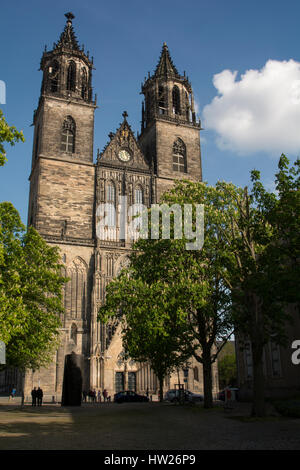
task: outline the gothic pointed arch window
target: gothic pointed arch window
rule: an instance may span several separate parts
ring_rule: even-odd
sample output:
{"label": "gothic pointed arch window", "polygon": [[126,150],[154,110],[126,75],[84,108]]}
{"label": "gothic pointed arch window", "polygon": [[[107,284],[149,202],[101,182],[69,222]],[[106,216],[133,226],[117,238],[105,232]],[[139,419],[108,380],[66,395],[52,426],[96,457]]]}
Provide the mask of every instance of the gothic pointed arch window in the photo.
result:
{"label": "gothic pointed arch window", "polygon": [[183,141],[179,138],[174,142],[173,147],[173,170],[176,171],[181,172],[183,173],[187,171],[186,160],[186,147]]}
{"label": "gothic pointed arch window", "polygon": [[71,341],[73,341],[76,346],[77,342],[77,327],[75,323],[73,323],[71,327],[70,336]]}
{"label": "gothic pointed arch window", "polygon": [[75,62],[71,61],[68,66],[67,73],[67,90],[70,91],[75,91],[76,87],[76,66]]}
{"label": "gothic pointed arch window", "polygon": [[69,315],[73,318],[82,320],[86,319],[87,297],[87,266],[85,262],[79,257],[74,259],[74,260],[68,270],[68,276],[70,279],[67,292],[68,292],[67,299],[67,315]]}
{"label": "gothic pointed arch window", "polygon": [[67,116],[63,123],[61,138],[61,151],[68,153],[74,153],[75,151],[75,134],[76,128],[74,119],[71,116]]}
{"label": "gothic pointed arch window", "polygon": [[88,90],[87,84],[88,82],[87,77],[87,73],[85,68],[82,68],[81,75],[81,96],[83,99],[87,99],[87,88]]}
{"label": "gothic pointed arch window", "polygon": [[48,69],[49,85],[49,90],[52,92],[57,92],[59,88],[59,65],[57,61],[55,59],[50,65]]}
{"label": "gothic pointed arch window", "polygon": [[158,88],[158,104],[159,114],[165,114],[167,106],[166,105],[166,93],[165,89],[163,85],[160,85]]}
{"label": "gothic pointed arch window", "polygon": [[190,105],[188,93],[186,91],[185,96],[185,101],[186,117],[187,121],[190,121]]}
{"label": "gothic pointed arch window", "polygon": [[146,94],[145,98],[146,112],[146,120],[149,120],[151,116],[152,112],[152,94],[149,90]]}
{"label": "gothic pointed arch window", "polygon": [[137,204],[143,204],[143,191],[142,187],[138,185],[135,189],[134,194],[134,203]]}
{"label": "gothic pointed arch window", "polygon": [[178,87],[178,86],[175,85],[173,88],[172,93],[172,100],[173,110],[173,114],[180,114],[180,91]]}
{"label": "gothic pointed arch window", "polygon": [[106,188],[106,201],[107,203],[112,205],[113,206],[110,211],[109,209],[108,218],[108,226],[111,227],[115,227],[115,223],[116,221],[115,217],[116,199],[116,189],[115,184],[111,181],[109,181]]}

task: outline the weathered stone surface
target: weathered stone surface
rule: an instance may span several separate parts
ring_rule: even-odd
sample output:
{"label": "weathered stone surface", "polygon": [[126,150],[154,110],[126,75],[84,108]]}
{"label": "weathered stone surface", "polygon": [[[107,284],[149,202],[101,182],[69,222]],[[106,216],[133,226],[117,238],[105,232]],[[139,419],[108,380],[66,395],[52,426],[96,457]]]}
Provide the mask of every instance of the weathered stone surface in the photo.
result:
{"label": "weathered stone surface", "polygon": [[[69,402],[68,391],[63,392],[63,382],[64,373],[68,368],[69,355],[73,353],[83,358],[81,363],[83,389],[106,389],[111,397],[115,393],[117,373],[123,373],[124,387],[132,386],[142,392],[156,393],[158,387],[157,380],[147,364],[140,364],[122,359],[122,344],[119,326],[100,324],[97,320],[98,307],[104,302],[106,286],[126,262],[131,249],[131,240],[119,240],[120,219],[118,214],[114,238],[107,239],[97,231],[99,216],[97,209],[99,204],[107,202],[112,190],[108,190],[109,185],[113,186],[114,202],[117,210],[121,196],[127,196],[128,206],[136,203],[138,190],[143,203],[148,206],[159,201],[162,192],[170,188],[174,180],[183,177],[201,181],[201,161],[199,125],[192,121],[190,115],[193,107],[190,84],[185,77],[165,78],[164,86],[167,91],[168,113],[163,119],[156,116],[159,88],[157,80],[146,86],[154,94],[147,110],[148,121],[137,141],[127,121],[127,112],[123,113],[123,121],[118,130],[110,135],[110,140],[97,159],[97,163],[93,164],[94,114],[95,106],[90,93],[83,93],[81,78],[82,70],[91,75],[92,66],[87,57],[74,46],[73,50],[57,55],[57,51],[44,53],[41,64],[44,76],[40,101],[34,116],[35,131],[31,172],[28,223],[34,225],[47,242],[60,248],[66,276],[70,278],[64,290],[65,314],[62,318],[60,345],[52,365],[48,369],[26,374],[25,388],[27,396],[33,386],[41,385],[47,398],[59,401],[63,393],[65,403]],[[173,144],[178,137],[183,141],[186,149],[186,173],[181,173],[173,170]],[[188,377],[179,376],[190,388],[198,391],[202,391],[202,375],[200,366],[192,360]],[[178,86],[181,103],[181,115],[174,117],[172,103],[174,86]],[[70,88],[68,67],[72,61],[76,73]],[[173,387],[178,381],[177,374],[167,379],[166,386]],[[54,70],[59,70],[53,91],[53,59],[59,63]],[[62,150],[65,139],[72,139],[68,152]],[[127,160],[120,159],[120,151],[126,151]],[[70,133],[63,137],[66,128]],[[193,370],[199,367],[199,373]]]}

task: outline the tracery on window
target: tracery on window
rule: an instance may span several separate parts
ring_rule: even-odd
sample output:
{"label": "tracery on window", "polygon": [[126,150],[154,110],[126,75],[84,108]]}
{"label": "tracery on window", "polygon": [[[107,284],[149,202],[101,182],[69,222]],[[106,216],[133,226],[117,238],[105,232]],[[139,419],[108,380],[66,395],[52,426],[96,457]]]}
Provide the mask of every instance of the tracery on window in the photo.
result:
{"label": "tracery on window", "polygon": [[174,142],[173,147],[173,170],[175,171],[182,172],[186,172],[186,147],[183,141],[179,138]]}
{"label": "tracery on window", "polygon": [[83,99],[87,99],[87,73],[85,68],[82,68],[81,77],[81,96]]}
{"label": "tracery on window", "polygon": [[76,87],[76,66],[74,62],[72,60],[69,64],[67,74],[67,90],[71,91],[75,91]]}
{"label": "tracery on window", "polygon": [[61,139],[61,150],[64,152],[70,153],[74,153],[75,151],[75,122],[71,116],[67,116],[67,117],[64,121],[62,130]]}
{"label": "tracery on window", "polygon": [[166,96],[165,89],[163,86],[159,86],[158,91],[158,102],[159,114],[165,114],[166,112]]}
{"label": "tracery on window", "polygon": [[59,65],[57,61],[55,59],[50,65],[48,70],[49,78],[49,87],[51,92],[57,92],[59,87],[59,79],[58,81],[59,75]]}
{"label": "tracery on window", "polygon": [[134,196],[134,200],[135,204],[143,204],[143,191],[141,187],[139,186],[135,188]]}
{"label": "tracery on window", "polygon": [[116,221],[115,216],[116,196],[116,191],[115,186],[113,182],[109,182],[107,186],[106,193],[107,191],[106,198],[106,202],[112,205],[113,207],[108,212],[108,219],[107,217],[109,227],[115,227],[115,223]]}
{"label": "tracery on window", "polygon": [[176,85],[173,87],[172,94],[173,114],[180,114],[180,93],[179,89]]}

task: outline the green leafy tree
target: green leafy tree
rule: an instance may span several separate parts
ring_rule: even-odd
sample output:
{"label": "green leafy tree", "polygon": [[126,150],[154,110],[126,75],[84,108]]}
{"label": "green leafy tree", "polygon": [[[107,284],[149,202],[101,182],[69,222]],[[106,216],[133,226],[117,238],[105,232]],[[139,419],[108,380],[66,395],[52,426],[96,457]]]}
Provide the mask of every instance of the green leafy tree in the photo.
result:
{"label": "green leafy tree", "polygon": [[[230,253],[226,239],[220,228],[224,221],[223,213],[226,208],[223,198],[215,188],[204,183],[196,183],[188,181],[182,181],[176,183],[174,188],[163,196],[163,201],[171,205],[179,204],[184,214],[184,234],[197,231],[196,225],[200,223],[196,216],[197,211],[196,207],[202,204],[204,205],[204,221],[203,228],[205,236],[202,248],[194,250],[187,250],[188,241],[186,235],[167,255],[173,258],[173,263],[176,267],[173,293],[178,299],[177,291],[180,287],[181,294],[178,312],[185,320],[180,340],[182,347],[202,365],[203,369],[204,397],[204,407],[209,408],[213,406],[212,385],[212,365],[217,359],[220,352],[233,332],[234,328],[232,320],[231,301],[230,292],[224,280],[226,274],[225,263]],[[187,214],[191,212],[190,226],[189,227]],[[171,244],[177,240],[171,240]],[[145,243],[141,241],[141,246]],[[223,342],[218,342],[221,338]]]}
{"label": "green leafy tree", "polygon": [[[163,363],[160,355],[164,349],[172,360],[173,367],[179,366],[178,361],[185,362],[192,356],[203,365],[204,389],[204,407],[211,407],[213,403],[212,396],[212,366],[221,348],[216,345],[216,338],[222,338],[225,342],[232,332],[232,324],[230,320],[230,294],[222,278],[223,263],[222,259],[226,254],[224,241],[218,236],[217,227],[223,202],[218,198],[214,189],[202,183],[178,182],[174,190],[163,197],[163,201],[183,208],[183,204],[190,204],[191,211],[199,204],[209,201],[210,203],[205,212],[205,226],[206,234],[204,246],[201,250],[186,250],[186,243],[191,242],[185,238],[179,239],[140,239],[135,243],[133,252],[130,258],[130,277],[121,284],[115,284],[115,290],[108,286],[105,306],[100,311],[100,316],[103,320],[103,312],[108,311],[110,316],[114,316],[119,307],[124,315],[127,327],[123,331],[129,354],[133,354],[132,344],[126,340],[130,337],[134,341],[138,351],[147,350],[147,357],[153,368],[154,361],[150,356],[155,352],[159,364]],[[163,348],[155,347],[153,343],[154,332],[159,332],[163,341]],[[135,282],[139,282],[146,288],[138,289]],[[174,217],[171,223],[171,231],[174,236]],[[196,223],[191,214],[191,226]],[[172,369],[164,367],[165,373]],[[149,230],[154,229],[150,222]],[[150,322],[143,320],[148,317]],[[159,225],[160,233],[163,228]],[[153,291],[155,295],[149,295]]]}
{"label": "green leafy tree", "polygon": [[232,353],[228,353],[223,355],[219,357],[218,362],[218,369],[219,383],[221,389],[229,385],[235,385],[237,380],[237,376],[236,359],[235,354],[231,352]]}
{"label": "green leafy tree", "polygon": [[282,157],[279,163],[279,172],[276,176],[279,193],[279,197],[272,193],[266,191],[260,180],[260,175],[258,171],[252,171],[253,186],[250,195],[246,187],[243,195],[233,192],[226,183],[220,184],[226,198],[233,200],[237,210],[229,210],[226,214],[227,222],[232,228],[232,232],[228,242],[232,250],[233,257],[229,258],[227,263],[228,275],[227,281],[232,293],[236,326],[241,334],[250,341],[251,345],[253,365],[253,407],[252,414],[256,416],[263,416],[265,412],[264,378],[263,371],[263,352],[265,345],[271,341],[278,344],[286,345],[286,330],[287,322],[292,320],[290,314],[286,307],[288,302],[300,301],[296,287],[299,283],[299,269],[297,265],[295,255],[299,257],[294,250],[299,244],[299,203],[299,183],[297,166],[288,171],[286,158]]}
{"label": "green leafy tree", "polygon": [[51,361],[59,339],[60,316],[63,312],[62,299],[62,288],[67,279],[61,275],[60,255],[57,248],[49,246],[32,226],[26,231],[21,221],[18,213],[11,203],[5,202],[0,204],[0,244],[1,248],[0,277],[0,338],[6,345],[6,357],[7,365],[15,366],[22,369],[29,368],[37,369]]}
{"label": "green leafy tree", "polygon": [[[10,202],[2,202],[0,206],[0,340],[6,344],[6,365],[18,367],[22,369],[31,368],[36,369],[49,363],[58,344],[60,321],[60,316],[63,312],[62,301],[62,288],[67,279],[61,275],[60,255],[58,249],[48,246],[35,229],[31,227],[27,230],[23,224],[17,211]],[[14,126],[8,126],[2,111],[0,109],[0,166],[4,165],[7,160],[4,146],[5,142],[11,145],[24,140],[23,133],[18,131]]]}
{"label": "green leafy tree", "polygon": [[18,131],[14,126],[9,126],[4,117],[2,110],[0,108],[0,166],[3,166],[7,160],[4,145],[4,143],[8,143],[13,146],[17,142],[21,141],[24,142],[24,137],[23,132]]}
{"label": "green leafy tree", "polygon": [[125,356],[142,363],[148,362],[159,380],[160,401],[163,401],[163,383],[166,376],[179,367],[186,361],[187,357],[181,349],[177,334],[180,327],[180,319],[176,314],[176,310],[170,308],[168,287],[163,281],[153,284],[147,282],[140,277],[132,266],[129,270],[124,270],[117,279],[113,280],[107,287],[106,302],[99,310],[99,320],[106,322],[120,323],[122,330],[123,345]]}

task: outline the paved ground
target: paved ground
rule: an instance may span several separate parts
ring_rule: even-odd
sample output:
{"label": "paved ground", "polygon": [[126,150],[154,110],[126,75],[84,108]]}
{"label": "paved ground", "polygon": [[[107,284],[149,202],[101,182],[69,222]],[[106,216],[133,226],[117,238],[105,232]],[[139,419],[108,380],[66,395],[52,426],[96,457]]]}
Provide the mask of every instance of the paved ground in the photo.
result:
{"label": "paved ground", "polygon": [[113,404],[86,404],[79,408],[71,407],[67,408],[56,405],[45,405],[40,408],[32,408],[29,404],[22,409],[16,404],[0,404],[0,450],[18,449],[23,450],[54,449],[77,450],[178,450],[247,449],[300,449],[300,419],[289,419],[276,416],[270,416],[263,420],[252,420],[248,418],[250,409],[248,404],[239,404],[235,410],[225,412],[222,407],[211,410],[204,410],[201,405],[189,406],[153,403]]}

